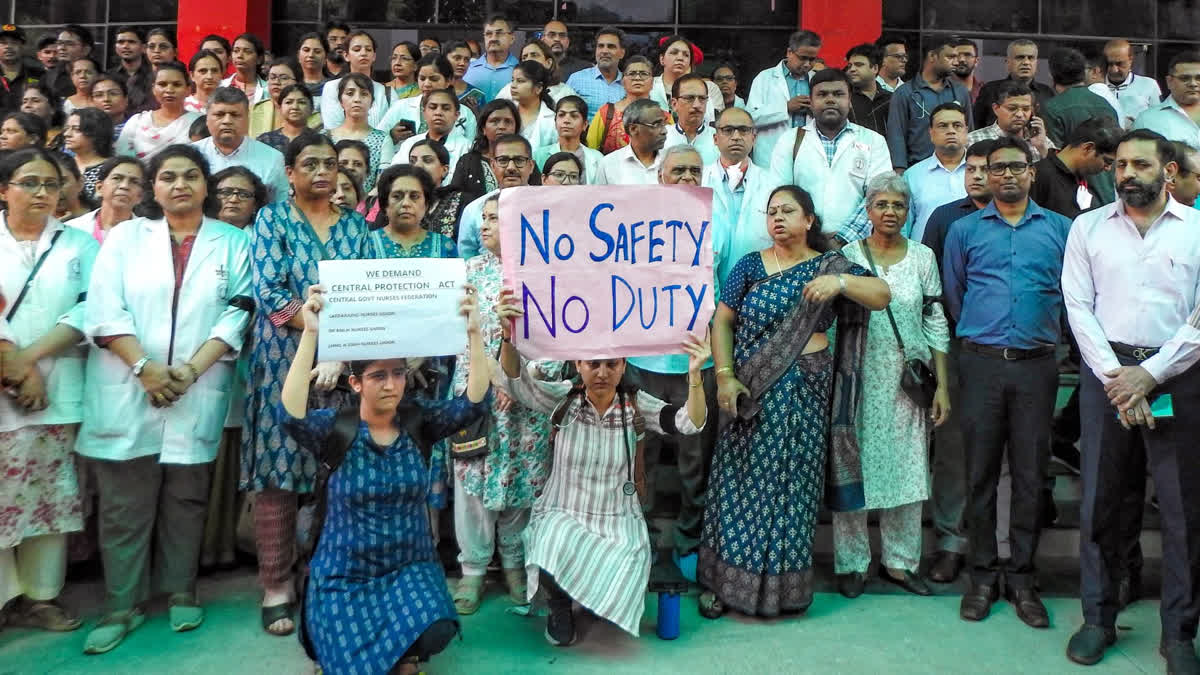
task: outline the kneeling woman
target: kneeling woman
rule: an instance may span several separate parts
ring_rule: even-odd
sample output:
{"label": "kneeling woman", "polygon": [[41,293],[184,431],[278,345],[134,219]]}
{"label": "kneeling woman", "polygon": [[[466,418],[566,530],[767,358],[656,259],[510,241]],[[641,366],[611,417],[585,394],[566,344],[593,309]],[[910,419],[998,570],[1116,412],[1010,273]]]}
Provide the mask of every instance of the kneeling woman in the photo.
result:
{"label": "kneeling woman", "polygon": [[650,544],[638,496],[644,487],[644,470],[639,438],[645,428],[658,433],[697,434],[706,424],[706,406],[700,371],[711,353],[708,344],[691,336],[681,349],[689,355],[689,395],[684,407],[672,406],[648,394],[621,386],[627,362],[619,358],[575,361],[583,386],[575,386],[570,382],[547,382],[521,376],[526,366],[509,340],[512,320],[522,313],[511,291],[504,290],[498,306],[503,328],[501,355],[505,387],[518,402],[534,411],[552,415],[552,471],[524,533],[529,599],[543,583],[549,596],[550,613],[546,630],[547,641],[560,647],[574,643],[576,635],[572,611],[572,600],[636,636],[642,614],[651,561]]}
{"label": "kneeling woman", "polygon": [[[458,619],[434,545],[426,503],[443,490],[444,466],[435,458],[431,465],[428,448],[478,419],[487,411],[490,373],[480,331],[474,289],[469,287],[460,307],[467,320],[472,366],[464,394],[444,402],[405,397],[409,368],[404,358],[351,363],[350,385],[361,397],[357,430],[344,457],[329,478],[326,489],[326,518],[311,563],[303,625],[324,673],[416,673],[418,663],[443,650],[458,631]],[[310,377],[317,347],[318,315],[324,303],[320,287],[311,287],[303,310],[304,330],[282,389],[280,418],[287,433],[324,463],[331,459],[325,454],[339,414],[333,409],[307,410]]]}

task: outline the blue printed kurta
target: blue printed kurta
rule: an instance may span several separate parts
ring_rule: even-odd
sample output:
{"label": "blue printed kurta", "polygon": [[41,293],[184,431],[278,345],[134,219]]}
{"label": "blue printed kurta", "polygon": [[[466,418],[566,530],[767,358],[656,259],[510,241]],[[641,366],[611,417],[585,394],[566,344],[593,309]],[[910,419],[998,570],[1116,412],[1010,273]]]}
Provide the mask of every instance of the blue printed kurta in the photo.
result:
{"label": "blue printed kurta", "polygon": [[286,321],[298,311],[308,286],[318,283],[318,261],[325,259],[362,259],[375,257],[369,243],[367,226],[361,214],[343,208],[343,217],[331,228],[329,241],[322,243],[299,211],[288,201],[267,205],[259,211],[251,238],[251,263],[256,306],[241,459],[241,489],[257,491],[274,488],[304,493],[313,491],[317,465],[310,453],[300,451],[294,440],[283,433],[277,411],[281,388],[297,348],[301,331],[287,326]]}
{"label": "blue printed kurta", "polygon": [[[435,460],[430,468],[409,435],[403,431],[387,448],[376,444],[364,423],[360,421],[358,432],[341,465],[330,477],[327,494],[327,515],[311,565],[305,608],[305,623],[323,671],[329,675],[372,675],[389,672],[416,640],[435,620],[458,620],[434,544],[426,504],[443,483],[445,466]],[[475,405],[464,396],[445,401],[413,399],[424,419],[423,429],[430,439],[447,437],[481,416],[490,405],[490,396]],[[277,410],[287,434],[311,453],[319,453],[335,422],[337,412],[331,409],[311,410],[304,420],[291,417],[279,406]]]}
{"label": "blue printed kurta", "polygon": [[405,248],[391,239],[381,229],[371,232],[376,257],[383,258],[458,258],[456,243],[452,239],[436,232],[430,232],[419,242],[410,248]]}

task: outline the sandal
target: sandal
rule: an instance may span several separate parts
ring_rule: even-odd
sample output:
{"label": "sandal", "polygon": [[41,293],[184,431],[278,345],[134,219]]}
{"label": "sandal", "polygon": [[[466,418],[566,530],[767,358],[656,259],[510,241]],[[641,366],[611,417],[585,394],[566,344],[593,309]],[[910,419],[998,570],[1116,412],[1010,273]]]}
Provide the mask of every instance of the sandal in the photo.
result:
{"label": "sandal", "polygon": [[461,615],[469,615],[475,613],[479,608],[485,576],[481,575],[464,575],[457,585],[453,597],[454,602],[457,613]]}
{"label": "sandal", "polygon": [[127,635],[143,623],[145,617],[141,609],[136,608],[131,610],[110,613],[101,620],[85,639],[84,654],[101,654],[110,651],[119,645]]}
{"label": "sandal", "polygon": [[524,568],[517,568],[515,569],[504,569],[504,576],[509,593],[510,600],[517,605],[530,605],[527,595],[526,573]]}
{"label": "sandal", "polygon": [[204,611],[197,603],[195,596],[190,593],[178,593],[172,595],[168,600],[168,611],[170,628],[176,632],[183,632],[195,629],[203,623],[204,617]]}
{"label": "sandal", "polygon": [[8,615],[8,623],[14,626],[35,628],[59,632],[69,632],[78,629],[82,623],[80,619],[70,613],[55,600],[47,601],[33,601],[21,598]]}
{"label": "sandal", "polygon": [[699,597],[698,605],[699,613],[704,617],[710,619],[716,619],[721,617],[726,611],[724,604],[713,591],[703,591]]}
{"label": "sandal", "polygon": [[[295,628],[294,611],[293,603],[289,602],[276,605],[261,607],[261,621],[262,627],[267,633],[277,636],[287,636],[294,632]],[[286,620],[291,624],[285,629],[280,629],[272,630],[271,626],[280,621]]]}

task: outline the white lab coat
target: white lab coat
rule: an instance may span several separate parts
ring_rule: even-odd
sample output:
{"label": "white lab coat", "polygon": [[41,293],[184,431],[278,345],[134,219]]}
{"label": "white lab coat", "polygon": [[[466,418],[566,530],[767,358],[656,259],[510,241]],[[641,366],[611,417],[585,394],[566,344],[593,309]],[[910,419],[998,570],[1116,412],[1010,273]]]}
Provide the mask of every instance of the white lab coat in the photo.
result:
{"label": "white lab coat", "polygon": [[767,171],[752,162],[748,163],[742,182],[744,192],[740,211],[736,211],[726,179],[724,169],[718,161],[705,167],[701,185],[713,189],[712,215],[713,221],[713,244],[717,279],[723,283],[735,264],[746,254],[768,248],[773,243],[766,226],[766,208],[771,191],[776,187]]}
{"label": "white lab coat", "polygon": [[530,144],[533,149],[557,142],[558,138],[556,126],[556,115],[555,111],[542,102],[538,115],[533,124],[523,126],[520,133]]}
{"label": "white lab coat", "polygon": [[[760,72],[753,80],[746,102],[746,109],[751,115],[757,128],[757,136],[752,156],[753,162],[766,169],[770,164],[772,153],[777,141],[791,129],[791,116],[787,109],[787,102],[791,99],[790,91],[781,68],[785,67],[782,62]],[[811,70],[808,76],[811,80]]]}
{"label": "white lab coat", "polygon": [[[21,252],[20,245],[9,231],[4,212],[0,213],[0,289],[8,304],[0,315],[0,338],[12,342],[20,349],[30,345],[61,323],[83,332],[87,290],[92,268],[99,246],[91,236],[50,218],[36,246],[33,261],[39,259],[46,250],[50,251],[11,321],[4,321],[24,286],[34,265]],[[82,342],[57,356],[40,360],[37,366],[45,382],[49,406],[42,411],[27,414],[6,395],[0,394],[0,432],[9,432],[29,425],[73,424],[81,422],[86,345]],[[54,233],[61,232],[50,249]]]}
{"label": "white lab coat", "polygon": [[[449,155],[449,168],[441,185],[448,186],[454,174],[458,162],[461,157],[470,151],[472,143],[455,127],[447,137],[443,139],[442,143]],[[422,132],[403,141],[399,148],[394,154],[390,165],[409,164],[409,157],[412,147],[417,143],[427,138],[429,132]]]}
{"label": "white lab coat", "polygon": [[185,362],[209,339],[219,339],[231,347],[171,408],[152,408],[141,384],[126,363],[108,349],[93,346],[88,355],[83,422],[75,449],[80,455],[105,460],[123,461],[156,454],[162,463],[194,464],[214,461],[221,437],[236,358],[245,338],[250,312],[237,306],[252,299],[248,239],[244,232],[226,223],[206,218],[196,236],[173,317],[174,274],[167,221],[138,218],[113,227],[95,262],[86,311],[85,332],[88,337],[134,335],[153,361],[176,366]]}
{"label": "white lab coat", "polygon": [[[415,96],[393,102],[387,109],[378,125],[371,125],[390,133],[394,126],[401,120],[407,120],[413,123],[413,129],[420,129],[423,122],[421,111],[421,96]],[[459,134],[473,143],[476,137],[477,125],[475,114],[468,105],[460,104],[459,115],[450,135]]]}
{"label": "white lab coat", "polygon": [[880,174],[893,171],[887,143],[882,135],[848,121],[852,137],[839,140],[832,167],[828,161],[814,121],[810,119],[801,145],[793,161],[794,135],[788,134],[777,143],[770,160],[770,170],[774,185],[793,184],[805,189],[813,197],[815,210],[821,220],[823,233],[835,235],[856,210],[865,194],[866,186],[870,179]]}

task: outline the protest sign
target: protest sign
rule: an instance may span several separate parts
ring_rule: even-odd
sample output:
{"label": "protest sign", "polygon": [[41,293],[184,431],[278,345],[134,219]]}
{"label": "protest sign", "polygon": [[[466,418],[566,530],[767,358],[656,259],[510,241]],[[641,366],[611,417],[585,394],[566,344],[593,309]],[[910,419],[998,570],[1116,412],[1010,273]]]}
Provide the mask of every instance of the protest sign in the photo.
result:
{"label": "protest sign", "polygon": [[321,313],[318,341],[320,359],[336,361],[453,355],[461,354],[467,343],[465,318],[457,312],[465,281],[465,263],[460,259],[411,258],[326,261],[319,261],[319,281],[325,288],[326,306]]}
{"label": "protest sign", "polygon": [[512,332],[518,347],[528,358],[587,359],[679,353],[688,332],[703,337],[714,309],[711,189],[679,185],[657,186],[575,186],[509,188],[500,192],[500,239],[506,287],[512,288],[525,313]]}

